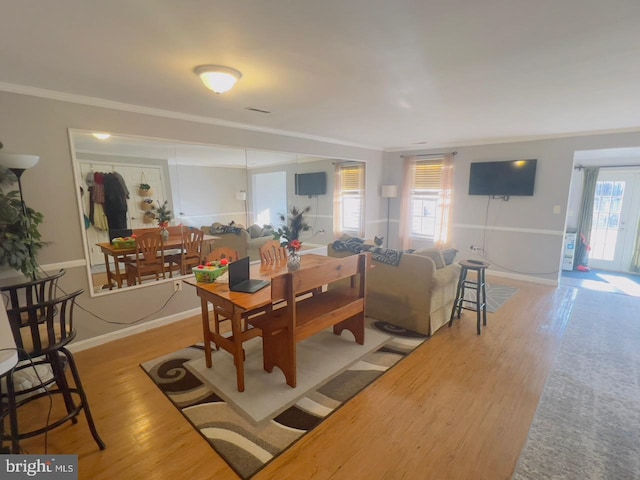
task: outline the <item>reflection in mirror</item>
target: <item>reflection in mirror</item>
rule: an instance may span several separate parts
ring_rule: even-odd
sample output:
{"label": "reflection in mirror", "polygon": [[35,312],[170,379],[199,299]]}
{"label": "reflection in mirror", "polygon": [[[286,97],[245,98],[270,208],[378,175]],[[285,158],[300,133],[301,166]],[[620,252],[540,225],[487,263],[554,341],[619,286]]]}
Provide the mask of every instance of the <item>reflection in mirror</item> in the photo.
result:
{"label": "reflection in mirror", "polygon": [[[339,171],[346,165],[365,165],[359,162],[222,146],[202,145],[113,134],[107,138],[98,138],[89,131],[69,130],[84,228],[85,250],[92,296],[129,288],[124,261],[133,259],[133,251],[121,248],[114,252],[113,238],[158,228],[158,206],[166,202],[171,214],[169,229],[174,246],[169,242],[167,246],[180,250],[180,227],[202,228],[205,234],[203,257],[214,247],[228,246],[254,261],[258,260],[260,243],[273,238],[269,226],[280,224],[279,214],[288,212],[292,206],[312,208],[307,219],[312,229],[302,237],[304,248],[308,251],[323,247],[334,238],[333,231],[357,232],[344,228],[363,219],[363,182],[360,189],[346,190]],[[301,175],[322,173],[327,187],[311,194],[303,189]],[[113,210],[113,178],[120,176],[125,189],[114,202],[121,208]],[[142,286],[156,284],[155,275],[142,279]],[[180,271],[166,271],[166,277],[180,275]],[[111,186],[107,196],[105,178]]]}

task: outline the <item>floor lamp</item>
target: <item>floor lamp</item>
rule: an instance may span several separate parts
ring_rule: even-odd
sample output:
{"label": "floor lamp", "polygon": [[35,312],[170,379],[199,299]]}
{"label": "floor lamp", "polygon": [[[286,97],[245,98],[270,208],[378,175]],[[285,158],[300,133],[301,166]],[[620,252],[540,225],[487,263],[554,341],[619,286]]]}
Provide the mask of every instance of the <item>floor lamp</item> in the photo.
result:
{"label": "floor lamp", "polygon": [[[21,182],[21,177],[25,170],[31,168],[37,164],[39,160],[39,156],[22,154],[10,154],[0,152],[0,165],[3,166],[12,171],[17,178],[22,211],[23,216],[29,224],[30,228],[30,221],[27,212],[27,208],[23,196],[23,192]],[[35,261],[31,244],[30,242],[28,245],[29,255],[34,265]],[[32,280],[35,280],[35,271],[32,275]]]}
{"label": "floor lamp", "polygon": [[236,199],[244,202],[245,218],[245,228],[249,227],[248,223],[249,221],[248,217],[249,213],[247,209],[247,192],[243,190],[239,190],[241,191],[236,192]]}
{"label": "floor lamp", "polygon": [[389,241],[389,236],[390,214],[390,204],[391,198],[396,198],[398,195],[398,189],[397,185],[383,185],[381,191],[381,195],[383,198],[387,198],[387,217],[386,242],[386,246],[388,249]]}

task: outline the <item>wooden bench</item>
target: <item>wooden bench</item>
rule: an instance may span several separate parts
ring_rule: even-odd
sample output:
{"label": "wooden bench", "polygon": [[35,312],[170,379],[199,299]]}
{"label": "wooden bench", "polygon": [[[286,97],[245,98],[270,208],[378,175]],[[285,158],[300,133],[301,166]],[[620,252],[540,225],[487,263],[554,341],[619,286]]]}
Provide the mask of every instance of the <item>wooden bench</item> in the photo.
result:
{"label": "wooden bench", "polygon": [[[361,254],[338,259],[334,262],[303,269],[273,277],[271,284],[271,302],[279,306],[266,315],[255,319],[249,319],[250,323],[262,330],[263,344],[264,370],[271,373],[276,365],[283,371],[288,386],[295,387],[297,382],[296,366],[297,362],[296,347],[297,343],[332,326],[334,334],[340,335],[343,330],[348,330],[353,334],[357,343],[364,344],[365,289],[366,272],[371,263],[370,254]],[[326,289],[322,287],[344,279],[351,280],[337,288]],[[306,292],[317,292],[302,298],[298,297]]]}

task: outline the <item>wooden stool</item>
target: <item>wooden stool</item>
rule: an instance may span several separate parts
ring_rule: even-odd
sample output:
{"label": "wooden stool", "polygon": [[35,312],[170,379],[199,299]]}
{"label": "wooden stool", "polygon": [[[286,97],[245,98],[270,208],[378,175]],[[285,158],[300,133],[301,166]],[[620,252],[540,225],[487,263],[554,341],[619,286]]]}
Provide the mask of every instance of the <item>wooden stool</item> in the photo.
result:
{"label": "wooden stool", "polygon": [[[482,314],[482,322],[486,327],[486,290],[485,271],[490,265],[489,263],[481,262],[476,263],[469,260],[464,260],[459,262],[461,269],[457,287],[456,297],[454,301],[449,323],[449,327],[451,327],[457,311],[457,318],[460,318],[462,308],[477,312],[477,334],[481,335],[481,312]],[[467,288],[474,288],[476,295],[475,300],[465,299],[465,293]],[[470,269],[476,272],[476,280],[467,280],[467,274]]]}

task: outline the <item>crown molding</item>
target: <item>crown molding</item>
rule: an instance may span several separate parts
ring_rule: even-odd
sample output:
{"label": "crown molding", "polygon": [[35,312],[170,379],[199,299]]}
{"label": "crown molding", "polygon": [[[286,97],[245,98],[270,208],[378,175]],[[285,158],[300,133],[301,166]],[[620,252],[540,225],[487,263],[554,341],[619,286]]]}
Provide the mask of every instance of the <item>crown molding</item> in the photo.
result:
{"label": "crown molding", "polygon": [[640,133],[640,126],[631,128],[585,131],[569,132],[554,134],[513,137],[505,137],[478,139],[458,142],[430,143],[427,145],[409,145],[385,148],[384,153],[428,151],[435,149],[440,149],[501,144],[526,142],[577,137],[613,134],[636,133]]}
{"label": "crown molding", "polygon": [[343,146],[359,148],[383,152],[385,147],[374,145],[367,145],[292,131],[276,129],[229,121],[216,118],[189,114],[131,104],[75,94],[4,82],[0,82],[0,91],[37,97],[85,105],[129,112],[211,125],[296,138]]}

